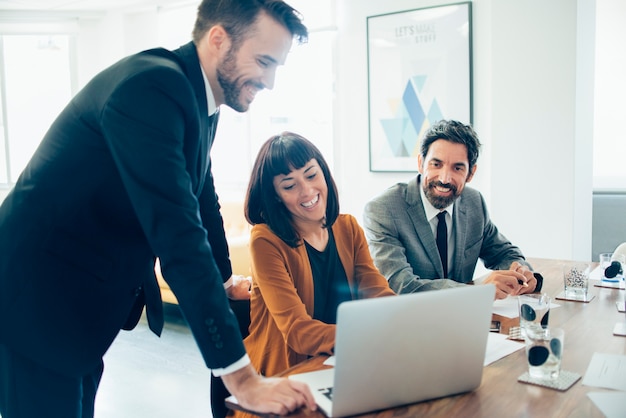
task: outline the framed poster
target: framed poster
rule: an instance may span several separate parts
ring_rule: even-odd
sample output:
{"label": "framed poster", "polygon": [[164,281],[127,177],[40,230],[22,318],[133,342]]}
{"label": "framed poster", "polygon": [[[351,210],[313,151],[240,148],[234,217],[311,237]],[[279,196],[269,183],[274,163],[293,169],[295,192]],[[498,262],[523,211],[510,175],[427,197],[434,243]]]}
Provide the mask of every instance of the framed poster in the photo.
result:
{"label": "framed poster", "polygon": [[472,123],[471,42],[472,34],[470,2],[466,2],[367,17],[367,24],[370,171],[416,172],[420,141],[423,134],[434,122],[443,119],[455,119],[465,123]]}

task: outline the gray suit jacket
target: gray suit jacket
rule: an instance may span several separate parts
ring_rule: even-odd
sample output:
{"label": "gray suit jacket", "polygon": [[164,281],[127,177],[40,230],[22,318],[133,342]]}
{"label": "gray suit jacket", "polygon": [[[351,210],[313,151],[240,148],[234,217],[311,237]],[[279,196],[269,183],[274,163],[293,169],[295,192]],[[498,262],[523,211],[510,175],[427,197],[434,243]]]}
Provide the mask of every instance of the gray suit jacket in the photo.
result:
{"label": "gray suit jacket", "polygon": [[404,293],[458,286],[461,283],[471,283],[478,258],[482,259],[486,267],[493,270],[508,269],[512,261],[519,261],[527,265],[520,250],[505,238],[490,220],[484,199],[479,192],[466,186],[454,205],[453,216],[455,239],[454,257],[448,279],[443,279],[443,268],[434,236],[424,210],[419,189],[420,174],[409,183],[398,183],[366,204],[364,214],[364,227],[371,254],[377,267],[389,282],[391,288],[398,293]]}

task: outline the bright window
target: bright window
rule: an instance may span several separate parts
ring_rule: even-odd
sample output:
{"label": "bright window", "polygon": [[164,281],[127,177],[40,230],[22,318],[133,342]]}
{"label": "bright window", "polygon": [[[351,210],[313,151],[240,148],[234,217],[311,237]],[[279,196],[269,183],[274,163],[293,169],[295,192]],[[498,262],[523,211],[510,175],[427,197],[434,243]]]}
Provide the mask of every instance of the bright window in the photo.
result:
{"label": "bright window", "polygon": [[[219,123],[215,143],[212,150],[212,169],[217,191],[222,201],[239,201],[244,198],[253,162],[262,143],[271,136],[287,130],[303,135],[317,145],[330,166],[333,167],[333,145],[334,52],[336,31],[333,26],[332,0],[295,0],[288,2],[306,17],[304,22],[309,30],[309,42],[301,45],[294,42],[285,65],[278,68],[273,90],[259,92],[247,113],[238,113],[225,106],[221,106]],[[188,30],[180,30],[192,26],[196,11],[194,7],[162,9],[158,17],[158,35],[159,43],[169,48],[175,48],[189,41]]]}
{"label": "bright window", "polygon": [[613,191],[626,192],[626,140],[623,127],[624,119],[624,98],[626,94],[626,57],[623,53],[619,53],[626,40],[626,27],[623,23],[623,18],[626,14],[626,3],[621,0],[604,0],[596,2],[596,52],[595,83],[594,136],[593,160],[594,190],[599,191]]}
{"label": "bright window", "polygon": [[[332,168],[333,164],[333,121],[335,29],[333,25],[333,2],[329,0],[295,0],[290,3],[302,13],[310,33],[309,42],[300,46],[295,43],[285,65],[278,70],[273,91],[260,92],[248,112],[238,113],[222,105],[216,143],[212,151],[213,171],[217,190],[223,200],[241,200],[244,196],[253,162],[261,144],[272,135],[288,130],[304,135],[318,146]],[[74,45],[72,35],[57,34],[35,35],[18,33],[2,36],[0,31],[0,90],[4,90],[0,96],[0,184],[13,185],[52,122],[71,98],[76,82],[73,77]],[[149,39],[152,48],[156,39],[158,45],[173,49],[189,41],[196,11],[194,6],[158,8],[154,36],[136,40],[142,45]]]}
{"label": "bright window", "polygon": [[1,49],[2,107],[2,142],[4,170],[0,174],[0,183],[14,183],[25,166],[52,122],[67,103],[72,95],[71,45],[70,35],[5,35],[0,37]]}
{"label": "bright window", "polygon": [[332,54],[335,32],[315,32],[310,34],[309,43],[293,47],[284,66],[277,71],[274,90],[264,91],[258,94],[247,113],[242,114],[222,105],[216,140],[212,153],[213,171],[217,190],[221,197],[227,200],[241,200],[244,196],[254,160],[262,143],[270,137],[285,131],[291,131],[299,134],[310,140],[319,148],[331,168],[333,164],[333,81]]}

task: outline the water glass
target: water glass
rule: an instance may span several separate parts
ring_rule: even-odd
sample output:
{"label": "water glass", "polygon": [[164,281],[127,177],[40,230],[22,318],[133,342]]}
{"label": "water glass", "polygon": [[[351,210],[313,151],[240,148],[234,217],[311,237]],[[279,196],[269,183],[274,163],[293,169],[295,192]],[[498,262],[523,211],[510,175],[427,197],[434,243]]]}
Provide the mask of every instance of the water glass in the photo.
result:
{"label": "water glass", "polygon": [[526,330],[530,328],[535,328],[542,329],[547,327],[548,323],[551,300],[550,296],[544,293],[545,294],[524,294],[518,296],[518,302],[520,325],[520,329],[522,336],[525,336]]}
{"label": "water glass", "polygon": [[533,378],[543,380],[556,380],[560,374],[564,340],[564,333],[563,329],[554,327],[536,328],[528,329],[525,338],[526,354],[529,370],[529,375]]}
{"label": "water glass", "polygon": [[603,280],[613,281],[617,282],[623,279],[624,275],[623,273],[626,268],[626,256],[623,254],[615,253],[601,253],[600,256],[600,267],[602,271],[603,275]]}
{"label": "water glass", "polygon": [[604,269],[610,265],[612,260],[613,254],[614,253],[602,253],[600,254],[599,255],[599,264],[601,269]]}

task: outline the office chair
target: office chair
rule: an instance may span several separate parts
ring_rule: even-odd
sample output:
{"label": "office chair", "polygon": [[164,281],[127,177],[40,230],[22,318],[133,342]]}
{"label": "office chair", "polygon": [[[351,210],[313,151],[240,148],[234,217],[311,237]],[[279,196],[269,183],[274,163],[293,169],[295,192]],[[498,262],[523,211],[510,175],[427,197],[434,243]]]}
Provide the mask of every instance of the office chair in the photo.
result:
{"label": "office chair", "polygon": [[[211,375],[210,391],[212,412],[214,418],[223,418],[227,416],[229,409],[225,405],[224,399],[231,395],[230,394],[224,385],[221,378]],[[250,324],[250,300],[229,300],[231,308],[237,318],[242,336],[244,339],[249,333],[248,328]]]}

